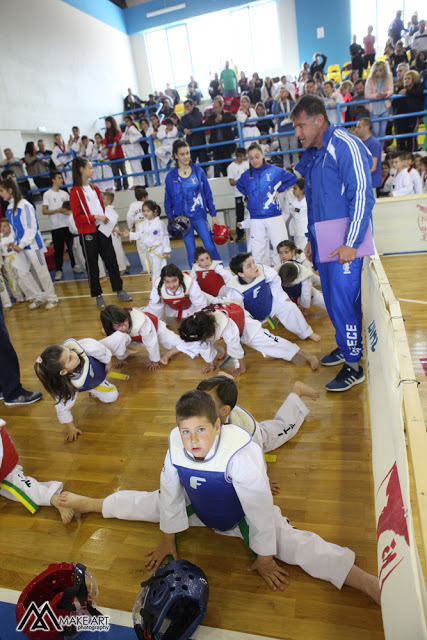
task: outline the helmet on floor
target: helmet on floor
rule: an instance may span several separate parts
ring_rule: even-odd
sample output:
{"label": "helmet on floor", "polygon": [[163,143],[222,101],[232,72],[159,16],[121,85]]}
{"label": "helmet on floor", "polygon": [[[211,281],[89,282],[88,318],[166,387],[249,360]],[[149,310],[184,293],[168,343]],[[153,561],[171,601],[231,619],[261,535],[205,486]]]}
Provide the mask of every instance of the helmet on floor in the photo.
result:
{"label": "helmet on floor", "polygon": [[190,219],[186,216],[181,214],[170,219],[167,228],[169,236],[174,239],[184,237],[187,233],[191,225]]}
{"label": "helmet on floor", "polygon": [[228,241],[231,236],[231,231],[229,227],[223,225],[213,224],[213,240],[215,244],[219,245],[223,245]]}
{"label": "helmet on floor", "polygon": [[52,564],[43,572],[34,578],[27,586],[21,594],[15,609],[15,617],[17,624],[17,630],[22,632],[28,638],[32,640],[58,640],[64,638],[75,638],[80,634],[71,622],[69,626],[64,627],[58,622],[59,617],[66,618],[77,616],[98,616],[102,614],[95,608],[95,600],[98,594],[98,588],[94,579],[83,564],[63,563]]}
{"label": "helmet on floor", "polygon": [[133,610],[134,629],[139,640],[150,638],[154,640],[188,640],[200,624],[205,614],[209,595],[209,589],[206,576],[202,570],[195,565],[184,560],[176,560],[162,566],[155,570],[151,577],[141,584],[142,588],[135,603]]}

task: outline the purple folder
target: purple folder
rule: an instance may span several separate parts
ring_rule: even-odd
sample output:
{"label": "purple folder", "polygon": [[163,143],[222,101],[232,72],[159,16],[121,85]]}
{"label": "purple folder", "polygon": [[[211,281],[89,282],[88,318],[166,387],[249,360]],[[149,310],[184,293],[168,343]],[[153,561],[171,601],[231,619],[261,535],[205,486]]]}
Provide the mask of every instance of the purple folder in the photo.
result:
{"label": "purple folder", "polygon": [[[325,263],[339,260],[338,254],[330,259],[329,255],[345,243],[346,238],[349,225],[349,217],[344,217],[315,223],[315,233],[317,241],[318,253],[318,259],[320,263]],[[372,229],[372,224],[370,221],[364,239],[357,249],[356,257],[370,256],[375,254],[375,248]]]}

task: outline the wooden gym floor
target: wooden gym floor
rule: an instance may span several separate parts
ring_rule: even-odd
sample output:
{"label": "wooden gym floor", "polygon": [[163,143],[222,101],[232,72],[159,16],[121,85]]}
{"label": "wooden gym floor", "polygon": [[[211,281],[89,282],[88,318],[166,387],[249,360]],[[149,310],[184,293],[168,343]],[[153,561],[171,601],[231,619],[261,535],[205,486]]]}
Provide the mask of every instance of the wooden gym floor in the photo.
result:
{"label": "wooden gym floor", "polygon": [[[323,387],[338,370],[323,367],[317,372],[265,357],[247,348],[247,373],[238,380],[239,402],[260,420],[272,417],[298,378],[320,389],[321,397],[317,402],[306,400],[311,412],[296,437],[277,451],[277,462],[268,464],[270,478],[280,483],[282,492],[274,499],[294,526],[314,531],[330,541],[350,547],[356,552],[358,566],[374,574],[377,570],[370,432],[366,382],[343,394],[327,394]],[[147,359],[143,349],[122,370],[130,375],[129,382],[117,381],[120,395],[116,404],[104,405],[82,393],[73,410],[75,421],[85,434],[76,443],[64,444],[62,427],[58,424],[52,400],[45,394],[43,401],[28,407],[9,408],[1,405],[1,417],[5,419],[26,474],[41,480],[60,479],[68,490],[100,498],[120,489],[155,490],[158,486],[170,428],[174,426],[174,402],[180,394],[196,386],[201,377],[202,359],[191,360],[182,355],[156,373],[145,370]],[[383,637],[380,609],[366,596],[346,586],[340,592],[330,584],[312,578],[297,567],[289,567],[291,584],[284,593],[270,591],[260,577],[247,571],[251,555],[241,540],[221,537],[209,530],[193,529],[178,535],[179,555],[203,567],[210,582],[210,598],[205,625],[284,639],[378,639]],[[42,507],[33,517],[19,504],[0,497],[0,516],[2,543],[0,554],[0,587],[20,590],[51,562],[68,561],[85,563],[96,579],[100,590],[98,605],[131,611],[141,581],[146,578],[144,554],[159,542],[158,524],[103,519],[100,514],[86,514],[64,527],[55,508]],[[20,362],[23,385],[30,390],[42,389],[33,371],[33,362],[47,345],[73,337],[101,338],[99,314],[88,294],[87,281],[54,285],[62,299],[55,311],[30,310],[20,304],[4,314]],[[384,264],[397,296],[419,300],[427,298],[421,278],[412,276],[425,272],[426,256],[384,258]],[[417,358],[426,356],[426,305],[411,303],[401,303],[418,377],[424,384],[425,376]],[[324,338],[317,344],[307,341],[303,346],[320,357],[335,347],[331,323],[323,310],[311,310],[308,321]],[[148,302],[150,284],[147,276],[126,277],[126,289],[134,295],[133,305],[142,306]],[[116,296],[106,295],[107,304],[116,302]],[[275,333],[291,338],[282,327]],[[106,282],[104,292],[112,291]]]}

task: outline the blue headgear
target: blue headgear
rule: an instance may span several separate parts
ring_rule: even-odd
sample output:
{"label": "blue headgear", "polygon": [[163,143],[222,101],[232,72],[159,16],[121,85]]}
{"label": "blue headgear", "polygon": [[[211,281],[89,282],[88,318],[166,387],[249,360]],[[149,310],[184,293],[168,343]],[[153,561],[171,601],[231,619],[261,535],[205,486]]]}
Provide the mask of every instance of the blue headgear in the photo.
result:
{"label": "blue headgear", "polygon": [[152,575],[149,579],[141,584],[142,588],[135,603],[133,610],[134,629],[139,640],[150,638],[154,640],[188,640],[200,624],[206,612],[209,590],[207,579],[203,571],[195,565],[184,560],[177,560],[161,566]]}
{"label": "blue headgear", "polygon": [[169,236],[174,239],[184,237],[187,233],[191,225],[190,218],[182,214],[172,218],[168,223],[168,227],[167,228]]}

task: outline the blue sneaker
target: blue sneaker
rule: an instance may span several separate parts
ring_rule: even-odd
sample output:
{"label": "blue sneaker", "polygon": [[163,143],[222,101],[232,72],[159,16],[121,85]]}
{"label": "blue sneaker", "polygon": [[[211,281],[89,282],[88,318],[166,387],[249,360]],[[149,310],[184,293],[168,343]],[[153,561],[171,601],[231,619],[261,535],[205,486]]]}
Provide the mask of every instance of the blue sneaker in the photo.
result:
{"label": "blue sneaker", "polygon": [[345,360],[341,353],[339,348],[337,348],[334,350],[329,354],[323,357],[320,361],[321,364],[325,366],[335,366],[340,364],[344,364]]}
{"label": "blue sneaker", "polygon": [[345,391],[349,389],[353,386],[361,383],[366,379],[362,368],[359,364],[359,370],[356,372],[353,368],[346,364],[345,363],[341,370],[338,374],[332,381],[325,385],[325,387],[328,391],[335,392],[340,392]]}

